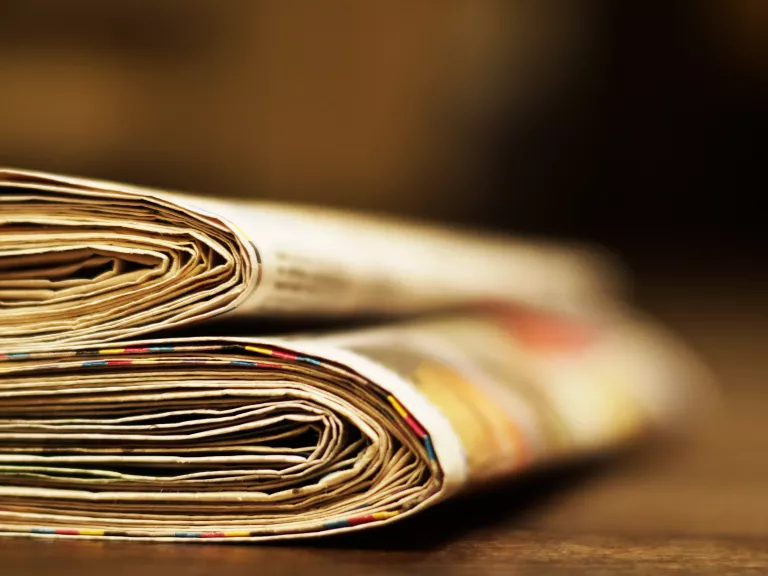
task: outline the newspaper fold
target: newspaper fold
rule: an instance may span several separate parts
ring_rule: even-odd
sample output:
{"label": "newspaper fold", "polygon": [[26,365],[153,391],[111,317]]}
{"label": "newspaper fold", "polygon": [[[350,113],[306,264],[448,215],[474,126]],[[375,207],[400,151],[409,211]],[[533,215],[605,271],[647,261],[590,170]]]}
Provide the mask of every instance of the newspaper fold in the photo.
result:
{"label": "newspaper fold", "polygon": [[397,314],[445,309],[473,302],[514,301],[552,309],[589,313],[605,306],[614,283],[601,258],[586,250],[431,228],[392,220],[339,213],[318,208],[296,209],[273,204],[202,198],[110,183],[34,172],[0,169],[0,351],[24,350],[49,345],[106,342],[203,320],[217,315],[288,314],[336,316],[356,313]]}
{"label": "newspaper fold", "polygon": [[317,536],[394,522],[449,496],[543,463],[612,447],[657,427],[677,421],[697,395],[689,386],[697,380],[695,368],[679,345],[650,323],[627,318],[598,323],[521,308],[500,308],[492,311],[395,324],[353,332],[283,338],[195,338],[145,341],[9,353],[0,358],[0,535],[19,535],[212,542]]}

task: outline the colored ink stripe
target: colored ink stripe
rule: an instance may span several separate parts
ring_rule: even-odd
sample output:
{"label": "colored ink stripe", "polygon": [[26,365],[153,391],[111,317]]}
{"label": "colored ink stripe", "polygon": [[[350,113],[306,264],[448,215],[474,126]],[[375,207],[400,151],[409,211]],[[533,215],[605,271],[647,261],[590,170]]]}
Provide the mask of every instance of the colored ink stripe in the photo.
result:
{"label": "colored ink stripe", "polygon": [[277,350],[273,350],[272,352],[272,356],[282,359],[289,360],[295,360],[297,359],[297,355]]}
{"label": "colored ink stripe", "polygon": [[[171,537],[189,539],[247,538],[262,535],[259,531],[240,530],[230,531],[196,532],[179,531],[168,533],[160,533],[156,532],[148,533],[92,529],[49,528],[44,527],[34,527],[28,530],[36,534],[82,536],[143,537]],[[371,514],[329,521],[322,524],[323,529],[330,529],[343,528],[378,521],[386,520],[399,515],[402,511],[386,511]]]}
{"label": "colored ink stripe", "polygon": [[426,431],[416,421],[402,406],[393,396],[390,395],[386,397],[388,400],[409,426],[421,438],[427,435]]}
{"label": "colored ink stripe", "polygon": [[433,445],[431,439],[429,435],[425,435],[423,438],[424,444],[427,451],[428,457],[432,462],[437,460]]}
{"label": "colored ink stripe", "polygon": [[283,351],[253,346],[245,346],[245,350],[286,360],[297,360],[318,365],[322,365],[322,363],[312,358],[304,356],[299,356],[295,354]]}
{"label": "colored ink stripe", "polygon": [[267,349],[254,346],[245,346],[245,350],[247,351],[254,352],[266,355],[272,355],[272,350]]}
{"label": "colored ink stripe", "polygon": [[323,523],[323,527],[327,529],[333,529],[347,527],[350,525],[347,519],[342,519],[340,520],[336,520]]}
{"label": "colored ink stripe", "polygon": [[[102,349],[98,351],[98,354],[103,355],[117,355],[126,354],[145,353],[159,350],[146,347],[135,347],[133,348],[122,348]],[[168,347],[170,352],[174,348]]]}
{"label": "colored ink stripe", "polygon": [[27,358],[31,355],[28,353],[18,352],[20,353],[7,353],[0,356],[0,358],[7,359],[23,359]]}

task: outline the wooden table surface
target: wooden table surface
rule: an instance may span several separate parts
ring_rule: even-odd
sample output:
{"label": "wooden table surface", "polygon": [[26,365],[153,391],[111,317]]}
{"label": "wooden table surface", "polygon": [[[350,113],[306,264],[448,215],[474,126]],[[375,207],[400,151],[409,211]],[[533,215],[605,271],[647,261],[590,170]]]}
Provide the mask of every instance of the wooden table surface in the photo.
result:
{"label": "wooden table surface", "polygon": [[765,284],[660,281],[639,287],[638,301],[680,333],[702,354],[721,381],[723,410],[713,423],[687,443],[649,443],[617,457],[525,477],[484,495],[444,504],[390,528],[309,543],[271,546],[203,545],[0,539],[0,573],[4,576],[55,574],[60,576],[123,575],[167,576],[344,573],[385,574],[389,573],[636,574],[667,572],[696,575],[739,573],[768,574],[768,391],[768,299],[763,297]]}

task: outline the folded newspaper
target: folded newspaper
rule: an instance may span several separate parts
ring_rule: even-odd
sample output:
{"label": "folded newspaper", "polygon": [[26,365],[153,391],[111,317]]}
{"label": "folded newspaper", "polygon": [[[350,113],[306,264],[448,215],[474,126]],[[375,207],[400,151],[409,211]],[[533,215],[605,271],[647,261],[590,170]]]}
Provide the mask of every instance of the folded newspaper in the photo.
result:
{"label": "folded newspaper", "polygon": [[[602,315],[613,282],[606,282],[598,258],[564,248],[476,237],[325,212],[295,212],[275,206],[218,202],[97,182],[25,172],[2,171],[0,181],[0,535],[196,541],[250,541],[323,535],[392,523],[441,500],[538,465],[617,447],[647,432],[680,422],[698,397],[701,372],[682,346],[653,323],[617,309]],[[208,318],[214,315],[391,313],[444,310],[463,306],[463,311],[441,312],[360,330],[276,337],[183,337],[128,341],[123,338]]]}
{"label": "folded newspaper", "polygon": [[603,259],[586,250],[450,231],[381,218],[365,217],[314,208],[296,209],[274,204],[225,201],[48,174],[0,169],[0,349],[9,350],[47,344],[104,342],[175,327],[223,314],[242,317],[256,314],[337,316],[352,313],[398,314],[443,309],[480,301],[510,300],[581,313],[604,306],[612,286]]}

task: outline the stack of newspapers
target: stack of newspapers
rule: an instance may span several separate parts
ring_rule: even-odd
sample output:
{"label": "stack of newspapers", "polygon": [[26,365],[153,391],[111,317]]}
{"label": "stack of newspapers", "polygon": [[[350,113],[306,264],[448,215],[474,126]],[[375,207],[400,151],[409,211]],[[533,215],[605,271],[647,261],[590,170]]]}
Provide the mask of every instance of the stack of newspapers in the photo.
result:
{"label": "stack of newspapers", "polygon": [[[677,340],[621,302],[618,276],[604,256],[583,248],[467,233],[330,210],[200,197],[35,172],[0,170],[0,535],[198,541],[249,541],[316,536],[390,524],[445,499],[543,464],[609,450],[682,420],[701,391],[699,365]],[[262,332],[277,321],[314,319],[315,326],[376,317],[375,325],[269,337]]]}

